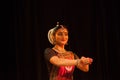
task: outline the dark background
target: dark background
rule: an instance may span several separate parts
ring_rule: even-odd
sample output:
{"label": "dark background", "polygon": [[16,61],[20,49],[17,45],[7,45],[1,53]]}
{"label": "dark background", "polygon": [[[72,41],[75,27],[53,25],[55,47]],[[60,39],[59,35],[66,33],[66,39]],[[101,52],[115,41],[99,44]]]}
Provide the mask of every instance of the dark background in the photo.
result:
{"label": "dark background", "polygon": [[49,47],[53,47],[52,46],[48,41],[47,37],[47,33],[49,29],[55,26],[57,21],[68,26],[69,32],[69,41],[67,46],[80,57],[83,56],[88,56],[93,58],[94,60],[92,65],[90,65],[90,70],[87,74],[81,71],[76,68],[74,74],[74,80],[120,80],[119,76],[120,66],[119,67],[120,59],[119,61],[120,53],[120,33],[119,29],[120,25],[119,20],[119,10],[118,6],[119,6],[118,2],[114,0],[78,0],[80,1],[72,0],[74,1],[66,0],[14,0],[10,2],[9,6],[6,7],[10,10],[8,10],[8,14],[10,14],[10,18],[9,23],[10,23],[9,32],[9,42],[7,64],[8,62],[7,69],[7,74],[6,76],[5,72],[1,72],[2,76],[1,79],[16,80],[48,80],[47,71],[43,55],[45,48]]}

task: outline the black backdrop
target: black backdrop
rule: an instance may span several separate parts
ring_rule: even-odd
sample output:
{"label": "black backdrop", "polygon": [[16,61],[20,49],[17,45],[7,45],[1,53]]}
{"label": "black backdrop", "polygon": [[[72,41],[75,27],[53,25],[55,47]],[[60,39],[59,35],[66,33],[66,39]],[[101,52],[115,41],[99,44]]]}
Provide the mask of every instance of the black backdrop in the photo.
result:
{"label": "black backdrop", "polygon": [[57,21],[68,26],[69,32],[69,38],[68,47],[79,56],[88,56],[93,58],[94,59],[93,63],[90,67],[90,71],[87,73],[85,73],[77,69],[75,69],[74,76],[74,80],[114,80],[118,79],[119,80],[119,76],[117,72],[119,72],[119,67],[120,47],[119,43],[120,39],[120,33],[119,28],[120,24],[118,20],[119,18],[119,13],[118,2],[114,0],[110,1],[104,0],[80,0],[79,2],[74,0],[75,1],[63,0],[15,0],[13,1],[12,1],[9,7],[11,12],[10,20],[9,37],[9,51],[8,58],[7,75],[3,76],[4,79],[15,80],[48,80],[47,72],[46,67],[44,60],[43,54],[45,48],[52,46],[48,41],[47,37],[47,33],[49,29],[55,26]]}

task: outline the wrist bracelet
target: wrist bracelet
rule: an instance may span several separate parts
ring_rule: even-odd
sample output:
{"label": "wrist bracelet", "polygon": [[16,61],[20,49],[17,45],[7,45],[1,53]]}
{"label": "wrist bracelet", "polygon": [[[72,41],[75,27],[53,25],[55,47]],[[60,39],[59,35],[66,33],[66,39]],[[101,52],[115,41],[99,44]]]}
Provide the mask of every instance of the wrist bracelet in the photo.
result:
{"label": "wrist bracelet", "polygon": [[77,59],[76,64],[76,66],[78,66],[80,62],[80,59]]}

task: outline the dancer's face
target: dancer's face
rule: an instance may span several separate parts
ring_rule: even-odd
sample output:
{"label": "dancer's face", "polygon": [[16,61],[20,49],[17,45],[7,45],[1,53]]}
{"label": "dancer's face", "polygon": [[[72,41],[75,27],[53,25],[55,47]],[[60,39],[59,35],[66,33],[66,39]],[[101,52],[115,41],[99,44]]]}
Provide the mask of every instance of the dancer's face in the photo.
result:
{"label": "dancer's face", "polygon": [[68,39],[68,30],[65,28],[61,28],[57,30],[55,34],[54,38],[56,42],[56,44],[61,45],[65,45],[67,43]]}

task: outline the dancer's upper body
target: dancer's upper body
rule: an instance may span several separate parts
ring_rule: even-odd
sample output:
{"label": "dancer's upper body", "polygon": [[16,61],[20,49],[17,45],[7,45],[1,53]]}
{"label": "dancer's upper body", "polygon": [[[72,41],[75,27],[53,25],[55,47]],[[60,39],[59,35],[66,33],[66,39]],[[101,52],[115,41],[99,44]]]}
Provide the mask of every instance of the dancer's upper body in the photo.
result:
{"label": "dancer's upper body", "polygon": [[67,44],[69,36],[68,35],[68,28],[67,30],[66,26],[57,24],[56,26],[48,31],[48,38],[49,42],[54,46],[51,48],[46,48],[44,54],[48,69],[49,73],[49,80],[73,80],[73,74],[75,67],[76,67],[82,71],[87,72],[89,71],[89,66],[93,61],[93,59],[88,57],[83,57],[79,58],[76,54],[71,51],[69,51],[65,49],[65,45]]}

